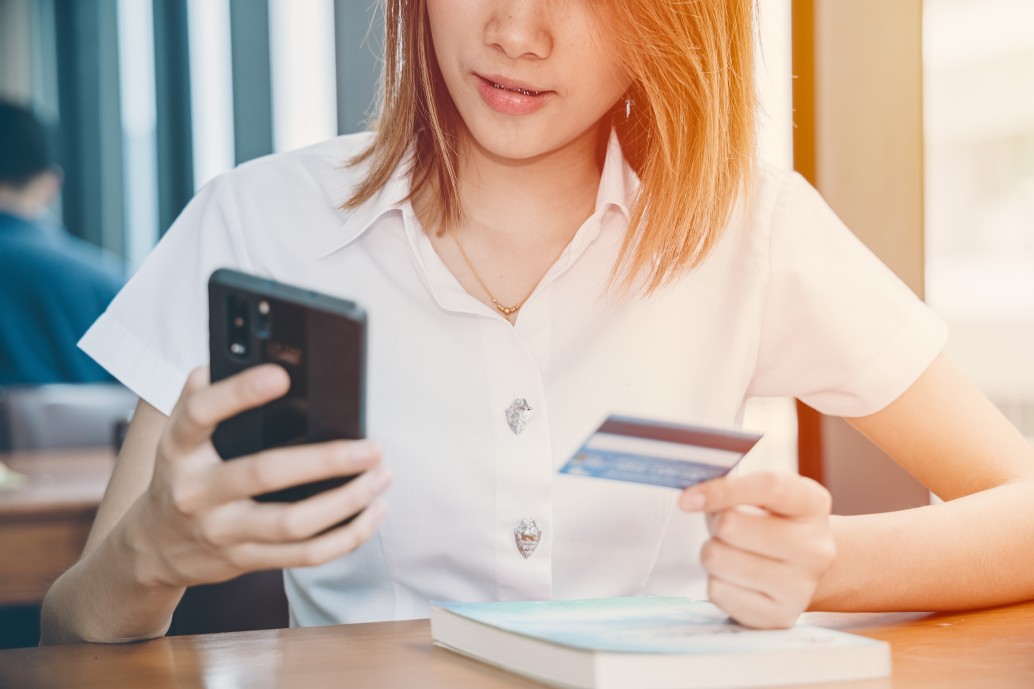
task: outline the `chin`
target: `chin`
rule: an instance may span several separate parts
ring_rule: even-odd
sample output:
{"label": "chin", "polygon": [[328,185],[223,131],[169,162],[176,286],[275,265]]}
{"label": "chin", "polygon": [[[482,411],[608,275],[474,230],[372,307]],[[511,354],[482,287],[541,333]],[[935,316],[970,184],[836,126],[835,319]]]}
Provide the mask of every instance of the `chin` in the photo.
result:
{"label": "chin", "polygon": [[472,127],[467,127],[467,132],[476,145],[492,156],[504,159],[518,161],[535,159],[558,150],[577,139],[584,132],[573,132],[569,133],[559,132],[557,127],[551,126],[547,123],[514,123],[515,126],[501,127],[493,123],[479,123]]}
{"label": "chin", "polygon": [[477,138],[477,144],[491,156],[501,159],[517,161],[531,160],[552,152],[556,148],[517,142],[502,142],[498,140],[483,141]]}

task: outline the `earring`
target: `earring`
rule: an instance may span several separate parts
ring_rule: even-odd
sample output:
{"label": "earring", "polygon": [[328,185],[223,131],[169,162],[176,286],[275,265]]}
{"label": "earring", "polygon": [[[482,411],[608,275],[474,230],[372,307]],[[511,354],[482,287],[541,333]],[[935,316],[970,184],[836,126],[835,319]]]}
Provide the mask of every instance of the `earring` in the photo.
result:
{"label": "earring", "polygon": [[630,96],[626,95],[625,98],[625,116],[626,122],[630,119],[632,107],[633,107],[634,101]]}

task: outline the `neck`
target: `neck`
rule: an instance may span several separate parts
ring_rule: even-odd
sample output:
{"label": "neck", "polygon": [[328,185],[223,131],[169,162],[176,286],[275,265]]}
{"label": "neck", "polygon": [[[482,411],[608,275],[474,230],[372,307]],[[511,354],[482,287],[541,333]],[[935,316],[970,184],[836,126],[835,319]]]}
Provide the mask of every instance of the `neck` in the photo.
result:
{"label": "neck", "polygon": [[34,182],[23,188],[15,188],[5,185],[0,185],[0,212],[30,220],[38,220],[44,213],[48,206],[38,191]]}
{"label": "neck", "polygon": [[[593,213],[601,172],[597,156],[598,132],[594,129],[561,148],[531,159],[519,160],[503,159],[482,148],[469,135],[462,140],[459,167],[459,199],[462,209],[461,221],[456,226],[440,227],[427,234],[439,256],[467,292],[514,323],[520,309],[584,221]],[[417,215],[421,217],[421,198],[413,201]]]}
{"label": "neck", "polygon": [[478,233],[480,240],[505,245],[565,245],[584,220],[593,212],[600,179],[600,165],[597,154],[599,133],[593,128],[560,149],[530,159],[516,160],[499,158],[479,145],[469,136],[464,137],[459,169],[459,194],[464,216],[461,230]]}

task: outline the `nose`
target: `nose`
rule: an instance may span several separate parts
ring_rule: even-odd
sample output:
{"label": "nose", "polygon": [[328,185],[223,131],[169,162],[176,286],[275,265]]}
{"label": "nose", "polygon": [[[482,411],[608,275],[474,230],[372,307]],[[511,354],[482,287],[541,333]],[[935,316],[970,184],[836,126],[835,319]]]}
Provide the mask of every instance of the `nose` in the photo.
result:
{"label": "nose", "polygon": [[501,50],[508,58],[517,59],[529,57],[542,59],[549,56],[553,48],[553,36],[551,28],[551,19],[550,0],[507,0],[495,2],[485,29],[485,44]]}

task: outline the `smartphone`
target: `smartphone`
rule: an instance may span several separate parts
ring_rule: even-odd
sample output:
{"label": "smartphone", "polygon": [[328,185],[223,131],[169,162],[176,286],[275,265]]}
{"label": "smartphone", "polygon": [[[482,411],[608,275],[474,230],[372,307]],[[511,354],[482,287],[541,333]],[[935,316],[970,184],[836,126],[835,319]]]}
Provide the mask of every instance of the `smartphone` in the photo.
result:
{"label": "smartphone", "polygon": [[[229,269],[218,269],[209,278],[210,369],[213,383],[260,364],[273,363],[285,369],[290,378],[290,389],[284,397],[220,422],[211,439],[219,455],[226,461],[272,448],[343,439],[365,438],[365,379],[367,318],[364,309],[352,302]],[[256,496],[256,500],[268,502],[295,502],[348,482],[353,477],[335,477]]]}

